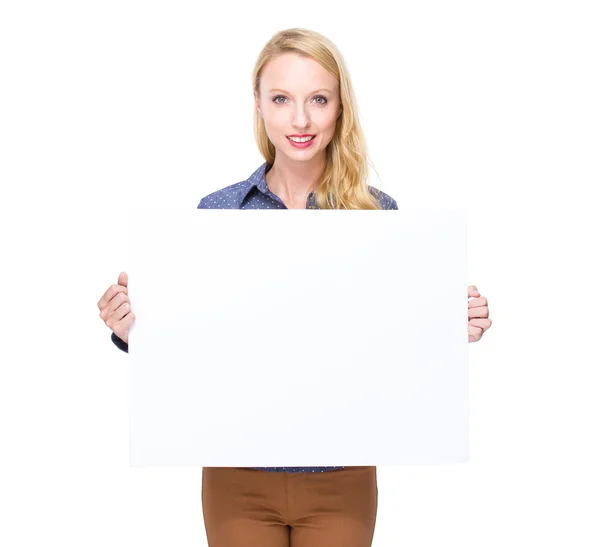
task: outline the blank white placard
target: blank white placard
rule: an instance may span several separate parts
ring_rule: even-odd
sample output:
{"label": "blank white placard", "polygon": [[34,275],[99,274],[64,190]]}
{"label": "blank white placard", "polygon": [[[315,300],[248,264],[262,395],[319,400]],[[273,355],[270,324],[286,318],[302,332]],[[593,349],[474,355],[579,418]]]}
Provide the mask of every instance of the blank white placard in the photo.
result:
{"label": "blank white placard", "polygon": [[468,303],[466,273],[466,216],[464,211],[399,209],[382,211],[314,210],[285,210],[130,209],[129,224],[129,296],[136,320],[129,332],[130,460],[131,466],[180,465],[251,467],[284,466],[338,466],[458,463],[468,461]]}

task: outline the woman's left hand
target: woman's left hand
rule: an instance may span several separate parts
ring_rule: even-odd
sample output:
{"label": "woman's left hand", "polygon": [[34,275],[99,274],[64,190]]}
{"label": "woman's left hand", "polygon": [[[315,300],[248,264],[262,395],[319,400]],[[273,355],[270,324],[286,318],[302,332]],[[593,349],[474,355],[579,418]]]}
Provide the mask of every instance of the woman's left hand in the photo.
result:
{"label": "woman's left hand", "polygon": [[488,302],[486,298],[480,295],[475,285],[468,286],[468,297],[476,297],[472,300],[468,301],[468,331],[469,343],[480,340],[484,332],[491,326],[492,322],[488,317],[489,315]]}

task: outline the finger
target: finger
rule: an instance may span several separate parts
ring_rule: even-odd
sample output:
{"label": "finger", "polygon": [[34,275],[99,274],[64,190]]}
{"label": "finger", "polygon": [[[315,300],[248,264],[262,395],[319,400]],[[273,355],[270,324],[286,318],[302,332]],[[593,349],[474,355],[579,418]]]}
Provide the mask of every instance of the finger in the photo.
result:
{"label": "finger", "polygon": [[125,272],[121,272],[118,279],[118,285],[124,286],[127,287],[128,285],[128,274]]}
{"label": "finger", "polygon": [[481,318],[473,318],[475,319],[470,319],[468,323],[471,326],[481,327],[484,332],[491,326],[492,322],[492,320],[487,318],[479,319]]}
{"label": "finger", "polygon": [[474,336],[475,340],[476,341],[480,339],[483,333],[483,331],[481,328],[469,325],[468,327],[468,331],[469,337]]}
{"label": "finger", "polygon": [[[116,328],[117,324],[121,321],[131,313],[131,307],[129,301],[127,301],[120,304],[109,316],[105,322],[113,331]],[[128,321],[133,319],[129,318]]]}
{"label": "finger", "polygon": [[471,308],[483,306],[487,306],[488,304],[488,300],[483,296],[479,298],[472,298],[474,299],[468,301],[468,307]]}
{"label": "finger", "polygon": [[468,317],[471,318],[488,318],[489,314],[489,308],[486,306],[480,306],[482,307],[477,307],[469,308],[468,311]]}
{"label": "finger", "polygon": [[102,297],[98,302],[97,305],[100,310],[103,310],[114,296],[120,292],[125,292],[123,293],[128,294],[128,290],[125,286],[114,284],[107,289]]}
{"label": "finger", "polygon": [[123,316],[123,317],[116,322],[115,327],[120,329],[124,328],[128,331],[130,326],[132,325],[135,319],[135,314],[131,311],[130,307]]}
{"label": "finger", "polygon": [[105,321],[111,316],[114,311],[124,303],[129,302],[128,295],[122,290],[115,292],[115,295],[106,305],[100,312],[100,317]]}

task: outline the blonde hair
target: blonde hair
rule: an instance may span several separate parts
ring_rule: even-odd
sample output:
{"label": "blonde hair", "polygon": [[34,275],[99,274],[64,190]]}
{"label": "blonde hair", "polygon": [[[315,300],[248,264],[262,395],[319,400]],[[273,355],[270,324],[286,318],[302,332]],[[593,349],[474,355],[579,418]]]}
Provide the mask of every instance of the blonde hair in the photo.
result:
{"label": "blonde hair", "polygon": [[[255,93],[260,96],[260,80],[263,69],[268,62],[285,53],[294,53],[315,60],[336,78],[339,84],[342,112],[337,119],[334,135],[326,149],[326,167],[315,189],[315,201],[320,209],[382,209],[380,202],[369,190],[368,180],[368,158],[366,141],[359,122],[355,97],[347,69],[341,54],[333,43],[324,36],[314,31],[301,28],[292,28],[275,33],[263,48],[258,57],[252,76],[252,82]],[[275,158],[275,148],[268,137],[263,119],[255,107],[254,114],[254,133],[259,150],[267,163],[273,165]]]}

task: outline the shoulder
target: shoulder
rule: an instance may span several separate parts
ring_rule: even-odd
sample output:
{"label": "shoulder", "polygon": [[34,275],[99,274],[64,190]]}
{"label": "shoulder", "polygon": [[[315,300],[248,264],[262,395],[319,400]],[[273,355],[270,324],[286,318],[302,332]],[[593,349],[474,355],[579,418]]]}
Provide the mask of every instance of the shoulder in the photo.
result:
{"label": "shoulder", "polygon": [[203,197],[197,207],[199,209],[232,209],[239,208],[244,198],[247,194],[252,184],[248,179],[225,187],[209,194]]}
{"label": "shoulder", "polygon": [[383,210],[391,210],[389,209],[397,210],[398,208],[396,200],[386,193],[374,187],[369,185],[369,192],[377,198],[381,205]]}

